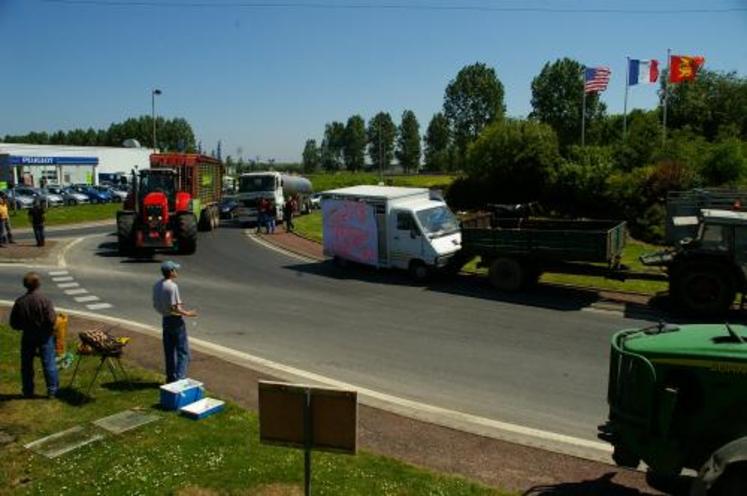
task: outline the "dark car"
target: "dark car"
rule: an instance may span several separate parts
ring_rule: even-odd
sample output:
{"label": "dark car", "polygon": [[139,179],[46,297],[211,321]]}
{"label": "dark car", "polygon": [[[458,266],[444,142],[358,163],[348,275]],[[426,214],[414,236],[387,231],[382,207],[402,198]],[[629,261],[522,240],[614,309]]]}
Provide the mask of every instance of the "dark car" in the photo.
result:
{"label": "dark car", "polygon": [[91,204],[92,203],[108,203],[112,201],[111,195],[106,191],[98,191],[95,187],[86,185],[78,185],[74,186],[74,190],[87,196]]}
{"label": "dark car", "polygon": [[237,214],[237,209],[239,205],[235,197],[230,196],[226,196],[221,199],[219,204],[220,216],[221,219],[227,219],[232,220],[236,218]]}

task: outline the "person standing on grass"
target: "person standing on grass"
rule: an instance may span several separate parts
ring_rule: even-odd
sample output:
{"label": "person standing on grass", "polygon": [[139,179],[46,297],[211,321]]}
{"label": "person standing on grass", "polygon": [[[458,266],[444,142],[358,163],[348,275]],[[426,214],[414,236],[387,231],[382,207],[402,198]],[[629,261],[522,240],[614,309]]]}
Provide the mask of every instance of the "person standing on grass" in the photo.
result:
{"label": "person standing on grass", "polygon": [[4,247],[8,242],[8,236],[5,227],[5,218],[7,218],[9,214],[7,201],[5,196],[0,196],[0,247]]}
{"label": "person standing on grass", "polygon": [[33,207],[29,210],[28,215],[31,222],[36,240],[37,247],[43,247],[45,243],[44,222],[45,224],[45,209],[42,201],[37,198],[34,203]]}
{"label": "person standing on grass", "polygon": [[27,398],[33,397],[34,391],[34,375],[33,362],[34,356],[38,354],[41,358],[47,390],[47,397],[52,398],[56,396],[59,384],[55,355],[55,347],[54,328],[56,316],[52,302],[39,291],[41,285],[40,276],[34,272],[29,272],[24,276],[23,284],[27,291],[25,295],[18,298],[13,305],[10,316],[10,326],[14,329],[22,331],[21,346],[21,367],[22,389],[23,396]]}
{"label": "person standing on grass", "polygon": [[178,287],[175,281],[180,265],[172,261],[164,261],[161,266],[162,279],[156,283],[153,289],[153,307],[162,317],[163,344],[165,357],[166,382],[169,383],[186,378],[188,364],[190,357],[187,332],[184,317],[196,317],[198,313],[194,310],[184,310]]}

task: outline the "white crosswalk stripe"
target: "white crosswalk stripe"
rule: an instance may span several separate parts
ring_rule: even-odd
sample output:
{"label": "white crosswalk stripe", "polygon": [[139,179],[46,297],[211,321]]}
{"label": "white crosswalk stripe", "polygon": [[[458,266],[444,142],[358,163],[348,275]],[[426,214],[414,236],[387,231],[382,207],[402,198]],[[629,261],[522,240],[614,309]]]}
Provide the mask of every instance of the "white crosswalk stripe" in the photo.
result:
{"label": "white crosswalk stripe", "polygon": [[70,282],[68,283],[58,283],[58,287],[62,289],[68,288],[72,288],[79,287],[79,283],[75,282]]}
{"label": "white crosswalk stripe", "polygon": [[85,294],[89,292],[85,289],[83,288],[78,288],[74,289],[64,290],[65,294],[70,295],[76,295]]}
{"label": "white crosswalk stripe", "polygon": [[60,270],[58,271],[50,271],[49,274],[51,276],[60,276],[67,275],[69,271],[65,270]]}
{"label": "white crosswalk stripe", "polygon": [[74,298],[76,302],[80,302],[82,303],[89,302],[98,301],[101,299],[100,298],[94,295],[86,295],[88,296],[84,296],[76,297]]}
{"label": "white crosswalk stripe", "polygon": [[53,281],[58,283],[61,282],[65,282],[72,281],[75,279],[71,276],[65,276],[61,277],[53,277],[52,279]]}
{"label": "white crosswalk stripe", "polygon": [[107,303],[97,303],[93,304],[90,304],[86,305],[88,309],[93,310],[97,310],[111,308],[112,306],[111,304]]}

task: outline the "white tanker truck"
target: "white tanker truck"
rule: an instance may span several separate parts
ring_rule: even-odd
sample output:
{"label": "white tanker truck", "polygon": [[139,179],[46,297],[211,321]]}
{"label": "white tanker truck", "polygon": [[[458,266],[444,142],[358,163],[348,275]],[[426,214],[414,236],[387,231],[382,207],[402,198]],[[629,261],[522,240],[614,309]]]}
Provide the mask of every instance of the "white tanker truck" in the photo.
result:
{"label": "white tanker truck", "polygon": [[256,172],[243,174],[239,177],[237,201],[239,205],[237,209],[239,223],[252,223],[258,220],[258,206],[261,199],[266,198],[272,201],[275,208],[276,220],[282,220],[282,208],[286,200],[292,196],[297,200],[297,213],[308,213],[311,209],[310,196],[313,192],[312,185],[308,179],[300,176],[289,175],[272,171]]}

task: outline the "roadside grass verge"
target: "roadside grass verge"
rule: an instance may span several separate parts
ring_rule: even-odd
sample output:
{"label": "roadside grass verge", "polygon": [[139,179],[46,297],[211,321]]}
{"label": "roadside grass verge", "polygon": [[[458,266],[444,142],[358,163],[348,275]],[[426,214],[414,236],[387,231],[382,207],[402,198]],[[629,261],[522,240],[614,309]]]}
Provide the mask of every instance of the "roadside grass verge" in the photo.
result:
{"label": "roadside grass verge", "polygon": [[[360,185],[377,185],[379,182],[379,175],[374,173],[360,172],[361,173],[347,172],[339,172],[335,173],[326,173],[312,174],[307,176],[311,181],[315,192],[319,192],[339,188]],[[384,175],[384,184],[391,186],[422,187],[431,188],[446,188],[457,176],[443,175]]]}
{"label": "roadside grass verge", "polygon": [[[48,209],[46,213],[46,226],[62,225],[105,220],[114,220],[116,216],[116,212],[122,208],[122,203],[109,203],[107,204],[83,205],[57,207]],[[11,214],[11,224],[13,228],[26,228],[31,227],[28,216],[28,210],[18,210]]]}
{"label": "roadside grass verge", "polygon": [[[62,399],[15,399],[19,389],[19,334],[0,324],[0,429],[18,439],[0,448],[0,494],[237,494],[296,495],[302,493],[303,456],[301,451],[259,445],[257,415],[228,402],[223,412],[204,420],[195,421],[157,409],[159,375],[126,364],[128,373],[136,385],[132,391],[112,382],[108,370],[102,370],[89,402],[80,402],[74,391],[63,389]],[[354,457],[321,453],[313,453],[313,486],[316,495],[500,495],[498,491],[455,477],[438,475],[385,457],[363,452]],[[128,409],[136,409],[161,416],[160,420],[119,435],[106,434],[105,438],[51,460],[24,449],[23,444],[77,425],[89,425],[92,421]],[[81,365],[76,385],[88,385],[98,360],[90,358]],[[73,372],[69,369],[61,371],[60,384],[66,386]],[[38,392],[45,390],[38,361],[36,383]]]}
{"label": "roadside grass verge", "polygon": [[[542,275],[540,281],[546,283],[570,285],[600,290],[631,292],[654,295],[659,292],[667,290],[669,284],[664,280],[651,280],[631,278],[624,281],[597,276],[547,272]],[[644,266],[639,261],[640,255],[661,250],[660,246],[650,245],[630,238],[623,253],[622,263],[629,267],[630,271],[651,274],[662,274],[658,269]],[[322,243],[322,217],[320,211],[315,211],[310,214],[297,217],[294,221],[297,233],[307,238]],[[463,270],[470,273],[487,274],[487,269],[476,267],[479,259],[475,258],[465,265]]]}

